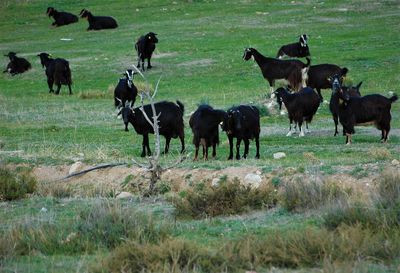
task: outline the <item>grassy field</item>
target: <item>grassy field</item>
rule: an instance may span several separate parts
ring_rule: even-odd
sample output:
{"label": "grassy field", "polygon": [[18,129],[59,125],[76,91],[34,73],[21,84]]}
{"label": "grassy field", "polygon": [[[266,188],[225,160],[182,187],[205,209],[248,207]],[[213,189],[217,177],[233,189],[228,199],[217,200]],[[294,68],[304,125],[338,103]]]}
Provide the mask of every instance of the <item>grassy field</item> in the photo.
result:
{"label": "grassy field", "polygon": [[[400,22],[398,1],[143,1],[62,1],[58,0],[51,3],[55,8],[78,14],[82,8],[87,8],[95,15],[110,15],[117,19],[119,26],[116,30],[86,32],[87,22],[83,20],[68,26],[53,28],[45,13],[48,2],[41,0],[2,0],[0,4],[0,51],[2,56],[12,50],[31,61],[32,70],[13,77],[7,74],[0,74],[0,162],[7,166],[25,165],[29,167],[70,165],[78,156],[86,165],[118,161],[126,162],[140,155],[142,141],[131,128],[129,133],[123,131],[123,121],[116,119],[112,99],[114,87],[123,71],[136,62],[134,43],[139,36],[151,31],[158,34],[159,41],[152,64],[154,68],[144,73],[153,86],[162,76],[157,100],[181,100],[185,106],[185,134],[188,153],[194,154],[188,122],[191,113],[203,101],[217,108],[227,109],[233,105],[252,103],[265,109],[269,96],[269,87],[256,64],[242,61],[243,48],[254,47],[267,56],[274,56],[281,45],[295,42],[300,34],[308,33],[312,64],[332,63],[349,68],[348,84],[362,81],[361,94],[377,93],[388,96],[390,91],[399,94],[400,49]],[[288,118],[271,111],[262,116],[261,160],[252,159],[255,153],[253,142],[250,147],[250,160],[228,161],[228,139],[222,134],[216,160],[193,162],[189,160],[182,163],[181,168],[220,170],[231,166],[241,168],[258,167],[264,175],[291,167],[306,176],[318,174],[331,175],[346,172],[351,176],[366,177],[384,169],[394,160],[400,160],[400,102],[395,102],[392,108],[392,130],[388,144],[379,144],[380,132],[372,127],[357,127],[353,145],[345,147],[343,136],[333,137],[334,125],[327,104],[322,104],[311,126],[311,134],[303,138],[285,136],[288,129]],[[234,241],[246,235],[265,236],[276,230],[299,230],[324,226],[318,212],[292,213],[279,206],[269,211],[251,211],[246,215],[198,220],[170,220],[176,225],[168,230],[170,236],[214,247],[224,241]],[[98,199],[60,199],[40,195],[29,199],[1,204],[0,222],[2,235],[10,228],[25,222],[51,223],[68,235],[78,224],[75,216]],[[86,271],[114,247],[99,244],[90,246],[83,251],[52,250],[18,254],[4,259],[0,258],[0,268],[8,272],[37,272]],[[63,86],[60,96],[49,95],[44,72],[36,55],[42,51],[69,60],[73,78],[72,97]],[[346,266],[354,267],[357,272],[396,271],[396,261],[381,263],[379,259],[349,265],[325,264],[321,262],[300,264],[306,272],[322,269],[346,272]],[[164,195],[155,201],[139,198],[133,203],[119,204],[128,207],[134,206],[156,217],[170,219],[174,208]],[[180,148],[179,140],[172,140],[170,153],[163,161],[174,161]],[[275,161],[272,156],[277,152],[285,152],[288,157]],[[6,57],[0,57],[0,66],[3,70],[9,61]],[[53,213],[43,217],[39,212],[44,206]],[[323,90],[322,94],[329,102],[330,90]],[[137,76],[134,83],[143,86],[143,80]],[[286,264],[273,264],[285,272]],[[257,269],[267,270],[265,264]]]}

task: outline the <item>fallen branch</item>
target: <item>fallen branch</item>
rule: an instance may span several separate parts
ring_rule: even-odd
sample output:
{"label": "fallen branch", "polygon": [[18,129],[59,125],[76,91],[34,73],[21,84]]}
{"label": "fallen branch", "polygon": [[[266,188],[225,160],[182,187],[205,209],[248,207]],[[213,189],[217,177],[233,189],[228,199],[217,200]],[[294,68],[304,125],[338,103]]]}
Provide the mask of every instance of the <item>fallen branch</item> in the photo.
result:
{"label": "fallen branch", "polygon": [[121,163],[111,163],[101,164],[85,170],[78,172],[73,173],[67,176],[54,181],[54,182],[59,181],[65,180],[70,178],[73,177],[85,174],[92,171],[100,169],[109,168],[124,165],[130,164],[128,163],[123,162]]}

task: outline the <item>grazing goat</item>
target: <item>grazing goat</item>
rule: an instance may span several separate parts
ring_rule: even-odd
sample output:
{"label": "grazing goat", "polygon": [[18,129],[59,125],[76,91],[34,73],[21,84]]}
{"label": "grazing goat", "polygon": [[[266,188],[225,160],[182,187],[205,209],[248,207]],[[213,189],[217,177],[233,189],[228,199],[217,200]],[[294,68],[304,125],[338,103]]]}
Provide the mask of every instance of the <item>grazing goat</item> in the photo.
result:
{"label": "grazing goat", "polygon": [[348,69],[346,68],[340,68],[339,66],[332,64],[321,64],[317,65],[314,65],[310,66],[308,73],[307,86],[312,87],[310,88],[316,89],[321,100],[323,102],[323,98],[321,94],[321,89],[330,89],[331,87],[331,83],[328,79],[334,75],[337,74],[344,76],[348,73]]}
{"label": "grazing goat", "polygon": [[89,30],[87,31],[92,30],[111,29],[119,27],[115,19],[109,16],[93,16],[91,12],[85,9],[82,9],[80,13],[80,17],[83,18],[87,18],[89,25],[90,26],[86,29]]}
{"label": "grazing goat", "polygon": [[[134,72],[130,69],[128,69],[122,74],[126,77],[120,79],[114,91],[114,103],[115,107],[125,107],[127,101],[130,104],[132,108],[133,104],[134,105],[138,91],[137,87],[135,86],[133,82],[133,78],[136,73]],[[127,125],[126,123],[125,131],[128,131]]]}
{"label": "grazing goat", "polygon": [[293,121],[295,122],[295,126],[298,125],[300,132],[299,136],[302,137],[304,136],[304,131],[302,125],[303,121],[306,121],[306,128],[308,131],[308,123],[310,123],[318,108],[320,104],[319,96],[312,88],[306,87],[295,93],[290,93],[287,89],[283,88],[279,88],[274,92],[277,97],[277,101],[280,107],[284,103],[287,110],[290,123],[289,131],[287,137],[293,135],[292,126]]}
{"label": "grazing goat", "polygon": [[307,65],[298,60],[283,60],[272,58],[266,57],[253,48],[246,48],[244,52],[243,59],[246,61],[253,57],[256,62],[260,68],[264,78],[268,81],[271,89],[271,93],[272,95],[275,80],[280,79],[286,79],[289,83],[292,88],[297,91],[303,86],[305,86],[307,72],[309,68],[311,59],[307,58]]}
{"label": "grazing goat", "polygon": [[137,52],[138,58],[138,62],[137,67],[140,68],[140,60],[142,64],[142,69],[144,72],[144,62],[146,58],[148,62],[147,70],[152,68],[150,61],[151,58],[156,46],[156,43],[158,43],[158,38],[155,36],[158,35],[152,32],[150,32],[145,35],[140,37],[136,43],[135,44],[135,48]]}
{"label": "grazing goat", "polygon": [[76,15],[66,12],[60,12],[56,10],[56,9],[52,7],[48,7],[47,10],[46,14],[50,17],[53,17],[55,21],[52,24],[52,26],[57,26],[55,27],[66,25],[73,23],[78,22],[78,18]]}
{"label": "grazing goat", "polygon": [[208,148],[212,146],[212,157],[214,158],[216,155],[216,147],[219,143],[219,132],[218,127],[220,123],[224,121],[227,115],[225,111],[221,110],[217,110],[208,105],[200,105],[196,111],[190,116],[189,124],[192,130],[193,134],[193,143],[195,146],[195,155],[194,160],[197,160],[199,147],[201,144],[203,148],[203,159],[208,160]]}
{"label": "grazing goat", "polygon": [[[185,149],[184,138],[184,127],[183,120],[184,106],[179,100],[176,104],[172,102],[163,101],[154,104],[157,115],[159,115],[158,121],[159,127],[159,133],[164,136],[166,140],[164,153],[168,153],[171,138],[175,138],[179,137],[181,142],[181,153],[183,153]],[[141,157],[150,156],[151,152],[149,145],[149,139],[148,134],[154,134],[154,130],[151,124],[147,120],[142,112],[141,107],[133,108],[129,106],[126,106],[120,109],[125,125],[130,122],[134,128],[137,134],[143,135],[142,150]],[[144,105],[144,111],[151,120],[153,115],[151,105]]]}
{"label": "grazing goat", "polygon": [[381,131],[381,142],[387,143],[388,135],[390,130],[391,114],[390,112],[392,103],[398,99],[398,95],[394,95],[390,98],[388,98],[378,94],[367,95],[362,97],[351,97],[347,89],[342,88],[340,81],[340,75],[334,75],[332,78],[332,98],[333,102],[336,107],[335,111],[338,112],[339,120],[343,127],[344,133],[346,136],[346,144],[352,144],[352,134],[355,134],[354,126],[359,125],[367,125],[374,124],[377,129]]}
{"label": "grazing goat", "polygon": [[50,54],[46,53],[41,53],[36,56],[40,57],[41,62],[42,66],[46,68],[45,72],[47,77],[47,81],[49,89],[49,93],[54,93],[53,87],[54,82],[57,86],[57,89],[55,93],[58,95],[60,91],[62,85],[67,85],[69,89],[69,94],[72,95],[71,85],[72,83],[71,72],[68,61],[64,59],[60,58],[53,59]]}
{"label": "grazing goat", "polygon": [[242,158],[247,158],[249,150],[249,139],[255,139],[256,147],[256,154],[255,158],[260,159],[259,148],[260,120],[259,110],[253,106],[241,105],[231,108],[227,111],[227,115],[223,123],[222,129],[227,132],[226,133],[228,137],[230,147],[230,151],[229,155],[228,160],[233,160],[233,138],[237,138],[236,147],[236,159],[239,160],[240,158],[240,152],[239,154],[241,140],[243,140],[245,144],[245,150]]}
{"label": "grazing goat", "polygon": [[276,57],[280,59],[284,57],[285,56],[301,58],[302,57],[306,57],[310,56],[310,54],[308,44],[308,37],[305,33],[299,37],[299,42],[295,43],[284,45],[280,48],[278,52]]}
{"label": "grazing goat", "polygon": [[15,52],[10,52],[7,54],[3,56],[8,57],[9,57],[10,61],[7,66],[3,73],[9,73],[13,76],[17,74],[23,73],[31,68],[31,64],[24,58],[20,57],[17,57]]}
{"label": "grazing goat", "polygon": [[[335,126],[335,131],[334,135],[335,137],[338,133],[338,113],[336,112],[338,108],[338,105],[334,104],[337,103],[337,99],[336,102],[333,96],[331,96],[329,107],[330,111],[331,111]],[[355,87],[350,87],[342,86],[343,89],[346,89],[345,93],[346,92],[348,92],[351,98],[352,97],[361,97],[361,94],[359,90],[361,85],[362,85],[362,82],[361,82]],[[344,132],[343,130],[343,135],[345,135]]]}

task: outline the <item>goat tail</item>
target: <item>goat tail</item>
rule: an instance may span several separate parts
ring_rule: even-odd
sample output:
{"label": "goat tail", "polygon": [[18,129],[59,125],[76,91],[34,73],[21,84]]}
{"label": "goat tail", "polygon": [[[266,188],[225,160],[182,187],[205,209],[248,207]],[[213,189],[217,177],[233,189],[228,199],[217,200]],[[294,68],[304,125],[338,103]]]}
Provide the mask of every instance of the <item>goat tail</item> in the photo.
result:
{"label": "goat tail", "polygon": [[67,60],[65,63],[65,76],[67,83],[72,84],[71,69],[70,71],[69,63]]}
{"label": "goat tail", "polygon": [[397,94],[395,94],[390,98],[389,99],[391,102],[392,103],[398,100],[398,98]]}
{"label": "goat tail", "polygon": [[184,108],[185,108],[183,104],[178,100],[176,101],[178,106],[182,112],[183,115],[184,112]]}
{"label": "goat tail", "polygon": [[295,92],[299,91],[303,80],[302,74],[303,74],[301,70],[299,69],[293,69],[293,70],[290,74],[287,80],[288,80],[290,85],[293,89]]}

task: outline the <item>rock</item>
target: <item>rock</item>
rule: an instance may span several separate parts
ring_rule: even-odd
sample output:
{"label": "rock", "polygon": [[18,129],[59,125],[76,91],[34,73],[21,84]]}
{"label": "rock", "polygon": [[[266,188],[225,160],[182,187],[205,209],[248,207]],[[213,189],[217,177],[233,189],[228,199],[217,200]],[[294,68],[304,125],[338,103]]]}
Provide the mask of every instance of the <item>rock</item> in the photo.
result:
{"label": "rock", "polygon": [[393,159],[391,162],[392,165],[396,166],[400,165],[400,163],[397,159]]}
{"label": "rock", "polygon": [[274,153],[273,156],[274,159],[279,159],[287,157],[285,156],[287,155],[283,152],[276,152],[278,153]]}
{"label": "rock", "polygon": [[69,175],[70,175],[77,172],[81,170],[83,166],[82,162],[78,161],[74,163],[73,163],[70,168],[69,171]]}
{"label": "rock", "polygon": [[118,199],[126,199],[133,198],[133,194],[132,194],[128,192],[123,192],[119,193],[116,197]]}
{"label": "rock", "polygon": [[213,180],[212,178],[211,185],[213,187],[218,187],[219,185],[220,179],[218,178],[214,178]]}
{"label": "rock", "polygon": [[47,208],[43,207],[42,207],[40,211],[43,212],[47,212],[48,211]]}
{"label": "rock", "polygon": [[262,181],[262,179],[260,175],[253,173],[248,173],[244,178],[244,184],[249,185],[253,188],[258,188],[260,185]]}
{"label": "rock", "polygon": [[261,175],[263,173],[259,170],[257,170],[256,173],[257,175]]}

